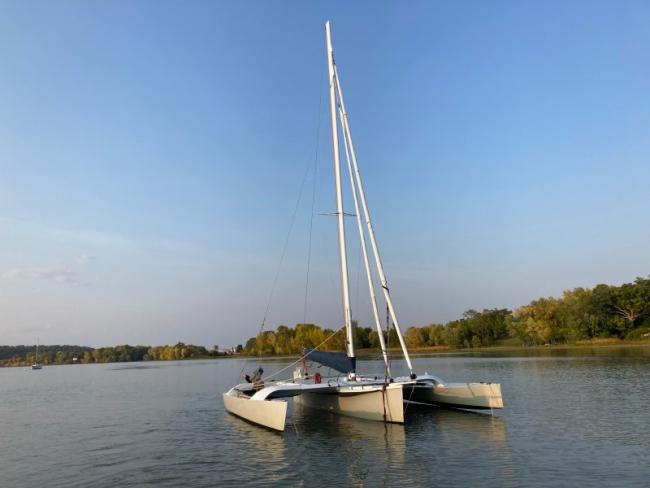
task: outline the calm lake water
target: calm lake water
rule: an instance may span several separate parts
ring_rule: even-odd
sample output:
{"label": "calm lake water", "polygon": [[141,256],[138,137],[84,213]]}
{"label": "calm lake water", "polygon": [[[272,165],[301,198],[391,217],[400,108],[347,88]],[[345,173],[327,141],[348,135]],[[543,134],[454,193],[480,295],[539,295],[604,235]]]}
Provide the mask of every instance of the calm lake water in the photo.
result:
{"label": "calm lake water", "polygon": [[[0,368],[0,487],[125,486],[484,486],[504,487],[609,486],[650,486],[650,348],[609,349],[549,352],[537,357],[432,356],[415,358],[416,370],[430,372],[450,381],[501,381],[506,408],[493,416],[434,408],[408,408],[405,425],[389,425],[292,408],[284,434],[257,427],[224,412],[221,394],[237,380],[243,366],[251,370],[261,363],[267,374],[290,362],[227,360],[60,366],[45,367],[41,372],[18,368]],[[361,360],[359,371],[381,371],[381,363]]]}

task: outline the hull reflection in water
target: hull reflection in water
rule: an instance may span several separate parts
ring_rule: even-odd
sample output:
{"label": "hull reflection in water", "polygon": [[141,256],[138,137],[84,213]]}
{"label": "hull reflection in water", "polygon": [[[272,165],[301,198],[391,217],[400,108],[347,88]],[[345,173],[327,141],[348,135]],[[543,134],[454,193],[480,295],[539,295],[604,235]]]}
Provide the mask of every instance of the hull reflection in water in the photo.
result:
{"label": "hull reflection in water", "polygon": [[[507,481],[517,477],[517,472],[508,441],[505,421],[486,412],[460,411],[448,410],[429,405],[405,404],[406,419],[404,424],[390,424],[373,422],[332,414],[306,407],[301,403],[293,401],[292,412],[293,423],[288,423],[285,435],[290,443],[294,433],[300,443],[310,445],[311,441],[328,443],[322,451],[344,462],[349,485],[372,485],[377,482],[386,486],[428,486],[445,484],[435,469],[414,469],[414,456],[421,458],[424,449],[432,459],[448,458],[445,462],[452,463],[456,460],[462,464],[468,462],[459,460],[465,456],[473,456],[479,452],[497,468],[498,479],[503,480],[503,486],[510,486]],[[370,459],[382,459],[386,470],[369,473]],[[469,477],[478,484],[483,475],[478,472]],[[448,448],[461,449],[463,454],[450,455]]]}
{"label": "hull reflection in water", "polygon": [[[409,478],[413,474],[407,463],[406,429],[404,424],[374,422],[326,412],[305,406],[302,402],[293,402],[293,428],[286,432],[295,432],[303,443],[312,439],[328,443],[324,450],[330,457],[334,454],[346,472],[348,486],[362,486],[368,483],[368,459],[384,459],[386,469],[390,469],[396,486],[415,481]],[[340,478],[339,483],[345,484]]]}
{"label": "hull reflection in water", "polygon": [[460,410],[453,410],[422,404],[412,403],[407,406],[409,421],[406,425],[409,431],[423,428],[432,422],[436,424],[436,431],[441,435],[449,434],[463,436],[467,441],[488,442],[494,447],[504,447],[507,440],[507,433],[506,422],[501,418],[484,411]]}

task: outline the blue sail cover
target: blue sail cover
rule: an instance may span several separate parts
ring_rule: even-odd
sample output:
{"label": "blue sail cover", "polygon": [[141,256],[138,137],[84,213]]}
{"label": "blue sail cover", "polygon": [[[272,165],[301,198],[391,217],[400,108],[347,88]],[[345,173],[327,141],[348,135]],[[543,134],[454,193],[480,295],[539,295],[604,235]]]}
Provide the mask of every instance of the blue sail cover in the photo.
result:
{"label": "blue sail cover", "polygon": [[347,373],[355,371],[356,367],[356,357],[348,357],[345,353],[337,352],[325,352],[312,349],[303,349],[303,355],[308,359],[319,363],[323,365],[334,369],[342,373]]}

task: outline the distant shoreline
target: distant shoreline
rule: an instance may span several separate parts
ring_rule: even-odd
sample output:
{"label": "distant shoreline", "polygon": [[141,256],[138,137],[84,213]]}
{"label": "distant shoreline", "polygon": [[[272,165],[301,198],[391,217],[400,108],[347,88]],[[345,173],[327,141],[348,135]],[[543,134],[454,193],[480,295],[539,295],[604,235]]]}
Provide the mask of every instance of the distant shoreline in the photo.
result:
{"label": "distant shoreline", "polygon": [[[596,349],[601,351],[617,348],[650,348],[650,339],[633,341],[629,340],[620,340],[608,338],[580,341],[573,343],[566,343],[542,345],[498,345],[476,348],[454,348],[446,346],[441,346],[410,348],[409,353],[412,357],[416,357],[431,354],[449,355],[464,354],[502,353],[516,356],[518,352],[534,352]],[[210,355],[184,358],[156,359],[146,359],[123,361],[85,362],[67,363],[44,363],[45,366],[53,366],[75,364],[116,364],[130,362],[179,361],[229,359],[278,359],[282,358],[293,359],[300,357],[296,354],[260,355],[250,355],[243,353],[222,354],[216,355]],[[380,355],[380,351],[370,348],[363,348],[356,351],[358,359],[366,359]],[[25,362],[9,364],[0,361],[0,368],[23,368],[31,366],[31,362]],[[389,348],[389,354],[395,357],[403,357],[402,350],[398,347]]]}
{"label": "distant shoreline", "polygon": [[[180,359],[146,359],[140,360],[118,361],[95,362],[85,363],[81,362],[65,363],[42,363],[44,367],[59,366],[98,364],[115,364],[138,363],[163,362],[180,361],[218,360],[223,359],[245,358],[248,357],[240,354],[232,354],[230,355],[211,356],[201,357],[196,357]],[[32,363],[8,364],[0,363],[0,369],[5,368],[30,368]]]}
{"label": "distant shoreline", "polygon": [[242,346],[221,350],[216,346],[209,350],[202,346],[179,342],[175,345],[157,346],[150,346],[140,345],[132,346],[127,344],[108,347],[94,348],[86,346],[70,345],[41,345],[38,353],[30,346],[23,345],[13,346],[6,346],[0,345],[0,367],[28,367],[35,363],[46,365],[81,364],[121,363],[163,360],[161,361],[195,359],[209,359],[236,355],[243,350]]}

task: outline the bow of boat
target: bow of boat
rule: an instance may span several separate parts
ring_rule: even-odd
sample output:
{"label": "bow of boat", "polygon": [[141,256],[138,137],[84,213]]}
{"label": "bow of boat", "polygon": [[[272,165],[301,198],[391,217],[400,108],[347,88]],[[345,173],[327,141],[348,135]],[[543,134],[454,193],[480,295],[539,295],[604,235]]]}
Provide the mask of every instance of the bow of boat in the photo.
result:
{"label": "bow of boat", "polygon": [[251,422],[274,430],[283,431],[285,427],[287,408],[287,401],[281,400],[255,399],[235,387],[223,394],[224,405],[227,411],[239,417]]}

